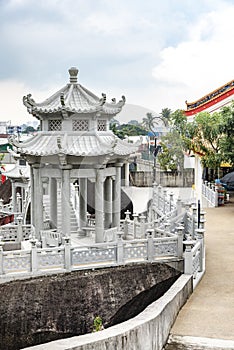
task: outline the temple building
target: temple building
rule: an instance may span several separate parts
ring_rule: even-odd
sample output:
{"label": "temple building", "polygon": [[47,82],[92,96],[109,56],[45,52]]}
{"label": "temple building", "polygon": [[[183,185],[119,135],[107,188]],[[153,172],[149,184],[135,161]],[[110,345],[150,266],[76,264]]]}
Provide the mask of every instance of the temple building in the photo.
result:
{"label": "temple building", "polygon": [[[196,114],[203,112],[207,112],[212,113],[217,112],[223,107],[230,105],[234,99],[234,80],[233,80],[200,98],[194,102],[189,102],[185,101],[187,108],[184,112],[187,117],[189,121],[192,121]],[[197,199],[201,200],[202,196],[201,197],[202,179],[203,170],[201,162],[201,154],[194,154],[195,158],[195,166],[194,164],[195,172],[195,190]]]}
{"label": "temple building", "polygon": [[216,111],[217,112],[218,111],[223,107],[231,103],[231,102],[234,98],[234,80],[232,80],[219,88],[215,90],[200,98],[194,102],[189,102],[189,103],[186,101],[187,110],[185,110],[185,114],[188,118],[189,117],[193,116],[199,113],[204,111],[212,113]]}
{"label": "temple building", "polygon": [[[43,102],[36,103],[30,94],[23,98],[23,102],[29,113],[40,121],[40,131],[33,137],[27,141],[19,143],[15,138],[11,141],[22,157],[26,159],[30,167],[31,197],[31,221],[35,228],[36,236],[40,239],[40,232],[43,228],[43,197],[46,188],[43,184],[47,183],[50,206],[50,223],[52,228],[58,228],[58,206],[61,205],[61,230],[63,236],[70,235],[71,230],[70,223],[70,214],[71,208],[70,197],[72,184],[77,183],[79,187],[79,204],[78,208],[79,226],[80,233],[87,224],[87,187],[89,182],[94,183],[95,211],[95,242],[104,242],[104,228],[120,227],[120,212],[121,168],[125,162],[128,168],[128,157],[137,150],[137,146],[127,141],[117,138],[109,128],[109,121],[120,112],[125,103],[124,95],[118,103],[114,98],[108,103],[105,94],[100,98],[95,95],[77,82],[78,69],[73,67],[69,69],[70,79],[69,83]],[[61,191],[61,196],[57,194]]]}

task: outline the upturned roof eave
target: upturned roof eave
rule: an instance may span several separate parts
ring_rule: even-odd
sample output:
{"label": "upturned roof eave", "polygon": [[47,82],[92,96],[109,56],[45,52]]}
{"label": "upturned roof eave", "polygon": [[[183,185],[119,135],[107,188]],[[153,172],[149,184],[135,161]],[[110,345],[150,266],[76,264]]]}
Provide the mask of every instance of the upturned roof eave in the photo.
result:
{"label": "upturned roof eave", "polygon": [[62,155],[80,157],[96,157],[110,154],[114,154],[116,156],[125,156],[133,153],[138,149],[138,144],[133,144],[115,137],[112,133],[108,133],[101,135],[93,133],[89,135],[76,135],[73,133],[69,134],[57,133],[49,133],[47,136],[43,133],[39,133],[28,141],[19,143],[16,139],[12,138],[10,143],[17,148],[19,153],[23,155],[40,157]]}
{"label": "upturned roof eave", "polygon": [[106,94],[103,93],[101,98],[100,98],[84,87],[80,84],[76,83],[69,83],[44,101],[40,103],[35,102],[30,93],[29,95],[23,97],[23,103],[28,108],[28,112],[39,119],[44,115],[60,113],[63,114],[64,112],[73,114],[75,113],[80,114],[95,113],[108,114],[112,116],[120,112],[126,100],[124,96],[118,102],[113,98],[111,103],[106,102]]}

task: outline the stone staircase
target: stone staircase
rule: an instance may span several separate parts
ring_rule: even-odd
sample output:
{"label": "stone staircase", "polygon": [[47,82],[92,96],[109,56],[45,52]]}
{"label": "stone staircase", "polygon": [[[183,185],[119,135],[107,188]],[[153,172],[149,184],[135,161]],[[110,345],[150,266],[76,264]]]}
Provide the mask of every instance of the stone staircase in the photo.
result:
{"label": "stone staircase", "polygon": [[[78,229],[78,223],[75,211],[71,200],[70,203],[70,217],[71,233],[77,233]],[[50,217],[49,212],[50,214],[50,206],[49,197],[48,195],[44,195],[43,198],[43,203],[45,211],[45,215],[48,219]],[[58,194],[57,216],[58,229],[61,229],[61,202]]]}

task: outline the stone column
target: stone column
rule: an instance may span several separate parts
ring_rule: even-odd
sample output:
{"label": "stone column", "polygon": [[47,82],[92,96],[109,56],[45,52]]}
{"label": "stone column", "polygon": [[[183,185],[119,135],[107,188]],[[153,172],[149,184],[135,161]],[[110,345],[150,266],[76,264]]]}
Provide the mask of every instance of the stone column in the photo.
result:
{"label": "stone column", "polygon": [[122,164],[118,163],[115,166],[116,170],[116,174],[115,179],[113,182],[113,227],[117,227],[118,231],[120,228],[120,223],[121,203],[121,168]]}
{"label": "stone column", "polygon": [[31,223],[34,227],[35,226],[34,211],[34,205],[35,207],[34,198],[35,198],[34,193],[34,178],[33,167],[31,164],[30,169],[30,179],[31,185],[30,183],[31,190],[30,188],[31,194],[31,202],[30,209]]}
{"label": "stone column", "polygon": [[61,225],[62,235],[65,236],[70,236],[70,210],[71,212],[70,203],[70,169],[73,167],[70,165],[63,165],[65,166],[61,166],[61,170],[62,174],[61,179]]}
{"label": "stone column", "polygon": [[87,179],[85,178],[80,178],[79,181],[79,229],[82,229],[82,227],[87,225]]}
{"label": "stone column", "polygon": [[102,173],[102,169],[97,169],[96,172],[95,193],[95,239],[96,243],[102,243],[104,240],[104,188],[103,184],[104,180],[104,177]]}
{"label": "stone column", "polygon": [[34,216],[35,235],[37,239],[40,239],[40,230],[43,229],[43,192],[41,174],[40,168],[40,164],[37,163],[33,164],[34,185],[32,191],[34,193],[33,196],[32,209]]}
{"label": "stone column", "polygon": [[53,228],[57,228],[57,182],[56,178],[50,178],[50,187],[49,191],[50,205],[50,218]]}
{"label": "stone column", "polygon": [[184,241],[185,248],[184,255],[184,274],[188,274],[192,275],[194,271],[193,270],[193,254],[192,249],[194,245],[194,241]]}
{"label": "stone column", "polygon": [[105,228],[111,228],[112,226],[112,179],[111,177],[107,177],[104,184],[104,195],[105,221]]}
{"label": "stone column", "polygon": [[125,186],[128,187],[129,187],[129,163],[127,163],[129,162],[125,163],[124,167],[125,171]]}
{"label": "stone column", "polygon": [[14,212],[18,211],[16,209],[16,185],[14,180],[12,180],[12,208],[13,212]]}

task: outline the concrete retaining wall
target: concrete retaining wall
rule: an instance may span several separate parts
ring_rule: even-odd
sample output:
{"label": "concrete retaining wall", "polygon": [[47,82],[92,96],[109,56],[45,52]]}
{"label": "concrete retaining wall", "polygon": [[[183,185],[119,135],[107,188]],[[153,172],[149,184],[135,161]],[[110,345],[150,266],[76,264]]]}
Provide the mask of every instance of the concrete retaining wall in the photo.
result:
{"label": "concrete retaining wall", "polygon": [[[165,172],[158,170],[156,172],[156,182],[162,186],[165,187],[191,187],[194,182],[194,174],[192,170],[190,169],[186,169],[182,172],[177,173]],[[131,180],[134,186],[141,187],[151,187],[153,183],[153,174],[152,170],[150,171],[141,171],[137,170],[139,171],[131,172],[130,177]]]}
{"label": "concrete retaining wall", "polygon": [[113,350],[120,349],[129,350],[140,350],[144,349],[151,350],[161,350],[163,346],[166,342],[171,328],[181,307],[183,306],[192,292],[192,281],[191,276],[186,275],[182,275],[162,297],[150,305],[141,313],[137,316],[127,321],[99,332],[55,341],[49,343],[27,348],[27,350]]}

